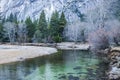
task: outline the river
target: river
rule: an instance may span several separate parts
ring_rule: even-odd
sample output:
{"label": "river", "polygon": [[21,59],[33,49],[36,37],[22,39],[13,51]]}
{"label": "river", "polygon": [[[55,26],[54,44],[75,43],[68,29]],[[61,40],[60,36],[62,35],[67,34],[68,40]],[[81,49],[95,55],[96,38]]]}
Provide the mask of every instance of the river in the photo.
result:
{"label": "river", "polygon": [[106,80],[102,78],[105,76],[105,71],[106,67],[104,63],[100,57],[88,51],[69,50],[67,51],[60,51],[57,53],[46,56],[39,57],[34,59],[28,60],[22,62],[12,63],[8,64],[0,65],[0,80]]}

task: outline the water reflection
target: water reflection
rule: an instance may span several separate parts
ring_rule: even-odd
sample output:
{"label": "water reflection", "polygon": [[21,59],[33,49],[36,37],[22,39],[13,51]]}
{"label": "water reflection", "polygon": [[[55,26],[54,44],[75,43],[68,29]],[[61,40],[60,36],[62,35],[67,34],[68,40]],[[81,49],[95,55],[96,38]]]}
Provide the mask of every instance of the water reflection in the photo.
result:
{"label": "water reflection", "polygon": [[104,74],[104,68],[100,67],[101,61],[98,56],[87,51],[60,51],[59,53],[50,55],[51,56],[45,56],[38,58],[21,62],[9,64],[4,65],[0,65],[0,80],[104,80],[99,78]]}

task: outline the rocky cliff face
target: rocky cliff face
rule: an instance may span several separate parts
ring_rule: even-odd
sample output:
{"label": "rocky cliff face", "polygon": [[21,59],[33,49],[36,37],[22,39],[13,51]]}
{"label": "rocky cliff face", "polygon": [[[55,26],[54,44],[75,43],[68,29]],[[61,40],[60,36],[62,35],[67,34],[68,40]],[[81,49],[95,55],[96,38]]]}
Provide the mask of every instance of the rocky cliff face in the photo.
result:
{"label": "rocky cliff face", "polygon": [[50,18],[51,15],[54,10],[56,10],[60,12],[63,11],[65,12],[66,16],[67,19],[72,22],[73,20],[76,21],[80,20],[80,16],[81,18],[82,14],[85,14],[89,12],[87,11],[91,11],[91,10],[96,8],[96,6],[102,5],[104,0],[2,0],[0,1],[1,9],[2,16],[4,15],[6,17],[10,15],[12,13],[17,15],[17,16],[20,20],[24,19],[29,16],[33,19],[38,18],[40,14],[41,11],[44,10],[45,10],[47,19]]}
{"label": "rocky cliff face", "polygon": [[[17,18],[18,16],[20,20],[23,19],[24,19],[29,16],[33,19],[38,18],[38,15],[39,17],[41,11],[44,10],[45,10],[46,14],[47,14],[46,17],[49,18],[54,10],[56,10],[60,12],[63,11],[67,14],[67,19],[69,19],[69,20],[73,18],[73,17],[78,19],[79,15],[81,14],[80,10],[80,6],[84,3],[85,3],[86,0],[1,0],[0,6],[1,4],[1,11],[3,16],[5,14],[6,17],[10,15],[10,13],[17,14]],[[75,13],[76,12],[78,13]]]}

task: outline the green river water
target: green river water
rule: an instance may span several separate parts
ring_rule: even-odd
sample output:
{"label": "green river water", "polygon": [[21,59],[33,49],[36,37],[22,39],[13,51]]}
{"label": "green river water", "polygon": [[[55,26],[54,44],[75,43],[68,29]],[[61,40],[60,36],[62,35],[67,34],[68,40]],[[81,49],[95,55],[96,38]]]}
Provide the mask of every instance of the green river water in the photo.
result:
{"label": "green river water", "polygon": [[8,64],[0,65],[0,80],[106,80],[102,77],[104,77],[105,70],[106,68],[100,57],[88,51],[59,51],[58,53],[52,54],[48,56],[39,57],[34,59],[23,61],[25,62],[20,62]]}

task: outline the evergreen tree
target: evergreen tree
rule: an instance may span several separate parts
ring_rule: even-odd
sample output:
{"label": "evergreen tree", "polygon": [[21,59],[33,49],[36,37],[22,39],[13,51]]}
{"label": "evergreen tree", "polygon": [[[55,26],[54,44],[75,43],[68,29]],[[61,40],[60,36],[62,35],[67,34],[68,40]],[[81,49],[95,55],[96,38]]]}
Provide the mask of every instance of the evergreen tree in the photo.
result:
{"label": "evergreen tree", "polygon": [[35,28],[35,30],[37,30],[39,25],[38,24],[38,19],[36,20],[34,20],[33,24]]}
{"label": "evergreen tree", "polygon": [[60,25],[59,30],[60,36],[62,36],[64,28],[67,22],[66,18],[65,17],[64,12],[62,12],[60,17],[59,24]]}
{"label": "evergreen tree", "polygon": [[42,39],[45,39],[46,41],[47,37],[47,23],[44,11],[42,11],[39,19],[39,29],[42,34],[41,38],[42,36]]}
{"label": "evergreen tree", "polygon": [[14,17],[12,13],[11,13],[7,20],[8,21],[13,22]]}
{"label": "evergreen tree", "polygon": [[38,28],[35,32],[34,36],[34,40],[32,41],[37,42],[39,42],[37,43],[41,42],[42,38],[41,40],[42,34],[41,32]]}
{"label": "evergreen tree", "polygon": [[3,25],[0,21],[0,41],[3,41]]}
{"label": "evergreen tree", "polygon": [[1,15],[0,18],[0,42],[3,42],[4,40],[4,34],[2,33],[4,33],[3,29],[3,25],[5,21],[5,18],[1,18]]}
{"label": "evergreen tree", "polygon": [[53,40],[57,39],[55,37],[59,35],[59,31],[58,33],[59,29],[59,15],[57,11],[55,11],[52,15],[50,22],[50,35]]}
{"label": "evergreen tree", "polygon": [[35,28],[31,19],[30,18],[29,16],[25,21],[26,25],[27,25],[27,29],[28,33],[27,31],[28,35],[27,33],[28,39],[29,40],[27,41],[32,42],[32,39],[35,32]]}
{"label": "evergreen tree", "polygon": [[112,3],[111,11],[112,9],[113,13],[118,20],[120,20],[120,0],[117,0],[113,5]]}
{"label": "evergreen tree", "polygon": [[1,18],[1,22],[4,23],[6,22],[5,16],[2,20]]}
{"label": "evergreen tree", "polygon": [[18,15],[14,14],[11,13],[9,17],[7,17],[6,21],[4,17],[3,22],[13,22],[17,24],[18,24],[17,16]]}
{"label": "evergreen tree", "polygon": [[18,24],[19,23],[17,19],[17,15],[15,13],[13,20],[14,23]]}
{"label": "evergreen tree", "polygon": [[57,42],[61,42],[63,37],[63,31],[65,26],[67,22],[66,18],[65,17],[64,12],[62,12],[60,17],[59,19],[59,15],[57,11],[55,11],[52,15],[50,22],[50,33],[53,40],[53,41]]}

